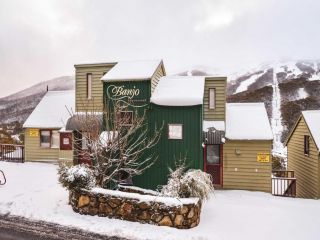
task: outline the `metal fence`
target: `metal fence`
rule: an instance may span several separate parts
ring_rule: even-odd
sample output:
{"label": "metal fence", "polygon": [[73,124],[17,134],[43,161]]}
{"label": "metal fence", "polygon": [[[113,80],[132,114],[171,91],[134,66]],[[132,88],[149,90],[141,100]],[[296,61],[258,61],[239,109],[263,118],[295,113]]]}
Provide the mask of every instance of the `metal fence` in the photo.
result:
{"label": "metal fence", "polygon": [[0,144],[0,161],[8,161],[17,162],[21,162],[23,163],[25,159],[25,155],[24,146],[22,145],[4,144]]}

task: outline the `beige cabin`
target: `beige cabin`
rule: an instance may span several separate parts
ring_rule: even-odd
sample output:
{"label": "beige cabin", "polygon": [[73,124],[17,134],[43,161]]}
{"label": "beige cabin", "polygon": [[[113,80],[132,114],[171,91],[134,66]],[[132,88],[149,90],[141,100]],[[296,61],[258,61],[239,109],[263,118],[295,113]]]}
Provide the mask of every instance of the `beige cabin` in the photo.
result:
{"label": "beige cabin", "polygon": [[72,161],[73,157],[73,139],[72,132],[66,131],[64,129],[66,123],[71,114],[74,109],[75,95],[73,90],[68,91],[48,91],[28,118],[23,125],[25,138],[25,161],[57,161],[61,160]]}
{"label": "beige cabin", "polygon": [[263,103],[226,103],[226,78],[220,77],[207,77],[205,84],[204,103],[203,107],[204,117],[203,126],[205,147],[204,148],[204,170],[212,175],[214,185],[219,188],[228,189],[249,190],[271,192],[271,174],[272,170],[271,153],[273,137],[269,121],[265,107]]}
{"label": "beige cabin", "polygon": [[301,115],[292,129],[286,142],[288,155],[288,169],[294,171],[297,182],[297,197],[306,198],[311,198],[316,199],[320,198],[320,163],[319,165],[320,157],[320,110],[313,110],[309,111],[302,111]]}

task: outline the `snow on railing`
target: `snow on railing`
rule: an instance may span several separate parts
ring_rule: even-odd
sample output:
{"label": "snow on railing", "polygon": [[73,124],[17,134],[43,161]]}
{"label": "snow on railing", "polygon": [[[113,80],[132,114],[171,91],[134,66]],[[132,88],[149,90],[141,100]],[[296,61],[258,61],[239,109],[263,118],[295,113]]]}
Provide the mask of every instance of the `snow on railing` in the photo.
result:
{"label": "snow on railing", "polygon": [[25,158],[24,151],[24,146],[22,145],[4,144],[0,144],[0,160],[4,161],[23,162],[24,162]]}

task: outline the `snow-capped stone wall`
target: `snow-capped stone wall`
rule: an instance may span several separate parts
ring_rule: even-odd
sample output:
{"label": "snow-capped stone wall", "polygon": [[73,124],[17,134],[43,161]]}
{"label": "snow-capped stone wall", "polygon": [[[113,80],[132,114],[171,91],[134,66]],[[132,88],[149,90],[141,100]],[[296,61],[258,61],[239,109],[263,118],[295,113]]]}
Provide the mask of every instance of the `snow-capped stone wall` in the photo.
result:
{"label": "snow-capped stone wall", "polygon": [[[166,226],[184,229],[192,228],[198,225],[200,220],[201,206],[201,201],[192,199],[184,199],[166,198],[158,196],[144,195],[136,193],[131,189],[127,192],[107,190],[105,191],[97,191],[97,189],[92,191],[84,190],[77,190],[70,191],[70,203],[74,211],[86,215],[97,215],[101,217],[106,217],[151,224],[162,226]],[[150,197],[154,200],[149,201]]]}

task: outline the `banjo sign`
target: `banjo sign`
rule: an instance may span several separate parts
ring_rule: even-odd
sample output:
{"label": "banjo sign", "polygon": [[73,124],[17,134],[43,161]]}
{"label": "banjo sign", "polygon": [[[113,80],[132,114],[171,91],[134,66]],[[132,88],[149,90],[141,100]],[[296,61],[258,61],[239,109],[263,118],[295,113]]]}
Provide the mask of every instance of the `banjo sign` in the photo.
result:
{"label": "banjo sign", "polygon": [[140,98],[141,92],[141,90],[135,86],[128,88],[123,85],[118,86],[114,85],[110,85],[107,89],[107,95],[108,99],[115,101],[120,101],[130,106],[135,107],[143,107],[147,106],[147,102],[146,98]]}

